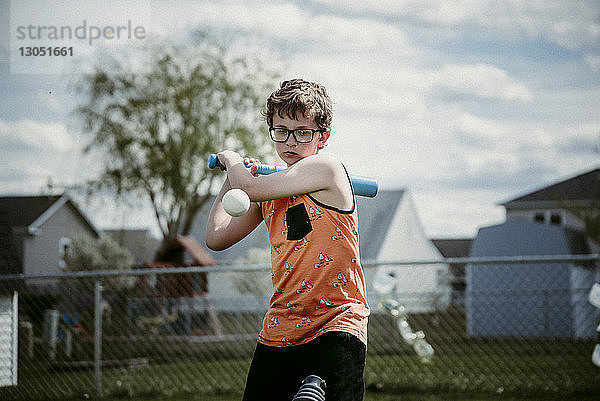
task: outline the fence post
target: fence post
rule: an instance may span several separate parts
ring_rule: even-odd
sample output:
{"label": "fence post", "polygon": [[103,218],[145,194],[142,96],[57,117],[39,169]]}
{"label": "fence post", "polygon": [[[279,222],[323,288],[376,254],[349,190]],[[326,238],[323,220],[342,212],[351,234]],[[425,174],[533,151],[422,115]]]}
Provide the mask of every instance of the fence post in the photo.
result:
{"label": "fence post", "polygon": [[94,353],[94,363],[95,387],[96,397],[101,397],[102,389],[101,377],[102,373],[101,368],[102,333],[102,287],[100,279],[95,279],[95,301],[94,305],[95,323],[94,336],[95,334],[94,343],[95,350]]}

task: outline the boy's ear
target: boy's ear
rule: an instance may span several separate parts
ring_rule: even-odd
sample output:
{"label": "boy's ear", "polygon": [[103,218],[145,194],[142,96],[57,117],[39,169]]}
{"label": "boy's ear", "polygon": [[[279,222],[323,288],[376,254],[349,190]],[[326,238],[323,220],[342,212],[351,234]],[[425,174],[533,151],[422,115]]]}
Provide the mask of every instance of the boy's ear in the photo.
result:
{"label": "boy's ear", "polygon": [[329,131],[323,131],[322,133],[321,131],[321,136],[318,144],[318,148],[321,149],[325,147],[326,145],[326,143],[330,136],[331,132]]}

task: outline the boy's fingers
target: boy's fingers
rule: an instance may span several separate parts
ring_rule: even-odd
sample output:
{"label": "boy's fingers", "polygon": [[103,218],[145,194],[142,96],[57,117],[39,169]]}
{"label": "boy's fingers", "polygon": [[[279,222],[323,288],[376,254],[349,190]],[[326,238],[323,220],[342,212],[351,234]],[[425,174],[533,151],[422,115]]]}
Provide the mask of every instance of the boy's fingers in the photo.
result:
{"label": "boy's fingers", "polygon": [[250,173],[255,176],[258,176],[257,172],[260,162],[258,159],[245,157],[244,162],[245,166],[250,168]]}

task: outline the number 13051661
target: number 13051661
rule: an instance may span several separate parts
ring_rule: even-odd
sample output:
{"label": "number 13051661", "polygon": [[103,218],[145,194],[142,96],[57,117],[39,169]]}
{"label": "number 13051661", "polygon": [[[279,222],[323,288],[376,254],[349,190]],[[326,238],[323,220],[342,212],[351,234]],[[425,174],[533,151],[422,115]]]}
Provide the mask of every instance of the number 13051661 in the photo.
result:
{"label": "number 13051661", "polygon": [[73,56],[74,52],[72,47],[67,47],[65,46],[61,47],[57,46],[55,47],[50,46],[46,47],[22,47],[18,48],[20,56],[29,57],[33,56],[34,57],[64,57]]}

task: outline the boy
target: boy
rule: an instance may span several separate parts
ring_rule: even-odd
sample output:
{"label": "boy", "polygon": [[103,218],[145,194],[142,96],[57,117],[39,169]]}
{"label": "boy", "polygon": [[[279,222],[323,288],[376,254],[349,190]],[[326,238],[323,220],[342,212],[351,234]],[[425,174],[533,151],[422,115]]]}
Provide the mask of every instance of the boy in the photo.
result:
{"label": "boy", "polygon": [[[222,250],[238,242],[264,221],[268,229],[271,251],[273,292],[250,368],[243,400],[290,401],[307,375],[312,374],[322,377],[327,383],[326,396],[327,401],[358,401],[363,399],[367,320],[369,314],[363,273],[359,258],[357,215],[352,187],[348,174],[340,162],[319,153],[329,139],[332,116],[331,101],[323,86],[295,78],[285,82],[269,97],[264,115],[278,155],[289,167],[273,175],[255,176],[256,168],[246,169],[244,162],[251,161],[232,151],[218,153],[219,161],[226,166],[227,177],[211,209],[207,226],[206,243],[212,250]],[[230,188],[242,188],[252,201],[249,211],[244,216],[233,218],[223,210],[221,202],[223,196]]]}

